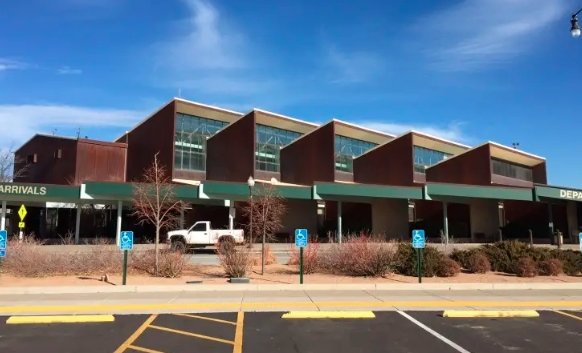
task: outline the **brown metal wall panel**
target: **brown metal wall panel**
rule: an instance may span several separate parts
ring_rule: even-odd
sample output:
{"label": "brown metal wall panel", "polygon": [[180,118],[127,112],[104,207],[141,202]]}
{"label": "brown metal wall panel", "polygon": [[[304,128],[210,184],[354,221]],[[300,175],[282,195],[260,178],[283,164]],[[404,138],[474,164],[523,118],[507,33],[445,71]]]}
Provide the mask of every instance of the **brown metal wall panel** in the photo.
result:
{"label": "brown metal wall panel", "polygon": [[534,183],[539,184],[547,184],[547,173],[546,162],[542,162],[542,163],[534,167],[533,168],[533,179]]}
{"label": "brown metal wall panel", "polygon": [[431,167],[426,170],[426,178],[427,182],[434,182],[455,183],[473,185],[491,185],[491,154],[489,145],[484,145],[449,159]]}
{"label": "brown metal wall panel", "polygon": [[354,160],[354,181],[360,183],[365,183],[383,185],[391,185],[410,186],[414,185],[413,170],[413,135],[410,133],[385,144],[359,157]]}
{"label": "brown metal wall panel", "polygon": [[330,122],[281,149],[280,160],[281,158],[281,180],[285,182],[306,185],[312,185],[314,181],[327,182],[333,182],[335,178],[335,129],[334,122]]}
{"label": "brown metal wall panel", "polygon": [[[66,185],[75,183],[76,156],[77,144],[77,140],[52,136],[35,135],[31,140],[21,147],[15,153],[15,172],[24,168],[22,175],[15,174],[14,182],[46,183],[49,184],[59,184]],[[32,157],[36,154],[36,163],[27,163],[28,156]],[[61,152],[61,159],[57,158],[56,154],[60,148]]]}
{"label": "brown metal wall panel", "polygon": [[250,175],[254,175],[255,163],[255,116],[253,111],[222,130],[211,138],[207,140],[207,164],[206,179],[210,180],[240,182],[246,182]]}
{"label": "brown metal wall panel", "polygon": [[127,148],[126,144],[116,143],[103,143],[98,141],[84,140],[79,140],[77,151],[76,184],[80,184],[87,181],[102,181],[121,182],[125,181],[125,163]]}
{"label": "brown metal wall panel", "polygon": [[144,170],[152,164],[155,154],[159,153],[158,157],[161,165],[165,167],[168,174],[172,173],[173,164],[175,125],[175,102],[173,101],[164,107],[154,115],[131,131],[126,136],[126,140],[121,139],[117,141],[127,143],[127,181],[131,181],[140,180],[143,175]]}
{"label": "brown metal wall panel", "polygon": [[529,181],[517,179],[500,175],[495,174],[491,174],[491,183],[497,185],[516,187],[534,188],[534,183]]}

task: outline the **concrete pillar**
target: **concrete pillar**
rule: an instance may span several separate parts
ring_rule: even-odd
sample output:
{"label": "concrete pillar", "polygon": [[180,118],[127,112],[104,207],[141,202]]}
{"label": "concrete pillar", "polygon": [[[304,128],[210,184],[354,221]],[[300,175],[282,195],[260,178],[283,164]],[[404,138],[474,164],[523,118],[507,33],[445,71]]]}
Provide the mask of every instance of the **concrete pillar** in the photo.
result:
{"label": "concrete pillar", "polygon": [[6,230],[6,221],[7,203],[6,201],[2,201],[1,217],[0,226],[0,230]]}
{"label": "concrete pillar", "polygon": [[571,243],[577,243],[579,230],[579,222],[577,214],[577,207],[576,202],[572,201],[567,201],[567,212],[568,234]]}
{"label": "concrete pillar", "polygon": [[117,213],[116,232],[116,236],[115,234],[116,239],[116,243],[119,247],[120,243],[120,236],[122,224],[122,214],[123,206],[122,201],[118,201],[117,204]]}
{"label": "concrete pillar", "polygon": [[372,232],[376,235],[384,234],[389,239],[404,239],[408,240],[408,230],[409,226],[408,219],[408,201],[404,199],[384,199],[374,201],[371,206],[372,210]]}
{"label": "concrete pillar", "polygon": [[342,244],[342,203],[343,202],[339,201],[337,203],[337,231],[338,243]]}
{"label": "concrete pillar", "polygon": [[549,233],[550,243],[554,244],[554,230],[553,215],[552,204],[548,204],[548,231]]}
{"label": "concrete pillar", "polygon": [[472,242],[482,242],[488,239],[497,239],[499,229],[501,226],[499,212],[499,203],[495,200],[481,199],[471,200],[470,207],[470,234]]}
{"label": "concrete pillar", "polygon": [[234,221],[236,210],[234,206],[230,206],[229,209],[229,229],[232,230],[234,229]]}
{"label": "concrete pillar", "polygon": [[445,244],[448,244],[449,242],[449,238],[448,219],[448,204],[447,202],[443,202],[443,227],[445,239]]}
{"label": "concrete pillar", "polygon": [[80,222],[81,218],[82,206],[81,204],[77,204],[76,214],[75,233],[75,244],[79,244],[80,238]]}
{"label": "concrete pillar", "polygon": [[184,209],[182,208],[181,207],[180,212],[179,225],[180,229],[184,229],[185,218],[184,213]]}

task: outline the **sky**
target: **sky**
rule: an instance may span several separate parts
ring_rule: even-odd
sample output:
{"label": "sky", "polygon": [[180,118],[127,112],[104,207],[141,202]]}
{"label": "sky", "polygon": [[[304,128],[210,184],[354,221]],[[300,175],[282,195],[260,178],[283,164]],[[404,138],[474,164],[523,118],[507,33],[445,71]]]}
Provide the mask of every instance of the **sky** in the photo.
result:
{"label": "sky", "polygon": [[571,0],[383,0],[335,1],[279,0],[212,1],[208,0],[0,0],[0,148],[17,148],[36,132],[113,140],[174,97],[178,97],[243,112],[258,108],[321,124],[335,118],[395,134],[414,129],[474,146],[491,140],[509,146],[519,142],[519,149],[547,158],[549,183],[582,188],[582,91],[582,38],[575,40],[569,35],[570,17],[582,3]]}

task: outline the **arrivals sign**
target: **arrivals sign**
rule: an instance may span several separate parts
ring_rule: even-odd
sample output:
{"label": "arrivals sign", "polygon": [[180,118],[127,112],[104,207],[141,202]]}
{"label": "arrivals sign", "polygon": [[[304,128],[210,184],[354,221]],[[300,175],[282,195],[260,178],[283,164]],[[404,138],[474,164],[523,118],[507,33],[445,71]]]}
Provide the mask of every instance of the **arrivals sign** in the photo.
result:
{"label": "arrivals sign", "polygon": [[18,185],[9,184],[0,184],[0,193],[6,194],[23,195],[30,195],[43,196],[47,194],[47,188],[43,186]]}

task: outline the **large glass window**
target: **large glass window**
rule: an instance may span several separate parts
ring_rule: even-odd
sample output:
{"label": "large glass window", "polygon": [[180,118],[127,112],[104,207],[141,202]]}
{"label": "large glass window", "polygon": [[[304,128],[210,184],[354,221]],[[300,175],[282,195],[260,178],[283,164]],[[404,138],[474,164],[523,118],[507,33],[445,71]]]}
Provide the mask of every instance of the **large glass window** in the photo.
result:
{"label": "large glass window", "polygon": [[451,154],[439,151],[418,146],[414,146],[414,168],[415,172],[422,173],[424,174],[426,168],[435,164],[451,156]]}
{"label": "large glass window", "polygon": [[497,159],[492,159],[492,164],[493,174],[504,176],[527,181],[533,181],[533,173],[531,168],[513,163]]}
{"label": "large glass window", "polygon": [[255,153],[256,165],[257,170],[279,172],[280,170],[280,148],[284,147],[292,142],[296,139],[301,136],[301,133],[272,127],[263,125],[257,124],[256,129],[256,149]]}
{"label": "large glass window", "polygon": [[195,116],[179,113],[178,112],[176,120],[175,153],[175,160],[174,165],[176,169],[202,171],[206,171],[206,139],[213,135],[229,123]]}
{"label": "large glass window", "polygon": [[355,139],[339,135],[335,135],[335,169],[339,171],[353,172],[353,159],[363,154],[377,145],[377,144],[365,141]]}

